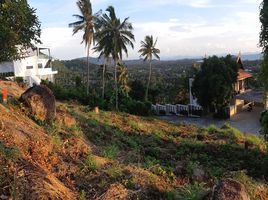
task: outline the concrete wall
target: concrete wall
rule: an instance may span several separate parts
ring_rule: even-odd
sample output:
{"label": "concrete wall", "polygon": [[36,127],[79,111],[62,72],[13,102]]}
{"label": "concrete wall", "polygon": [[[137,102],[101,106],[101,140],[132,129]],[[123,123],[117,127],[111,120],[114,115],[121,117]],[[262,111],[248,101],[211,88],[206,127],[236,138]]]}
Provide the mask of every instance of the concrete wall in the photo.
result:
{"label": "concrete wall", "polygon": [[230,117],[234,116],[236,114],[243,111],[243,107],[245,103],[245,101],[243,100],[237,99],[233,99],[235,100],[231,101],[231,106],[230,104],[229,113]]}

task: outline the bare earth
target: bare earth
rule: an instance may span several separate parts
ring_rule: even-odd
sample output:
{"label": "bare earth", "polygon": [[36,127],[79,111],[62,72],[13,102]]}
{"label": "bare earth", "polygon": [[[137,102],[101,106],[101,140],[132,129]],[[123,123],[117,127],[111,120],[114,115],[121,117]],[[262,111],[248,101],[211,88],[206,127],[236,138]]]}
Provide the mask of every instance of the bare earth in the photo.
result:
{"label": "bare earth", "polygon": [[208,126],[212,124],[216,125],[217,127],[221,127],[223,124],[228,123],[232,126],[246,133],[259,134],[260,126],[259,120],[260,118],[260,114],[263,109],[264,108],[258,107],[254,107],[252,112],[245,111],[236,115],[230,119],[228,120],[217,120],[212,118],[212,116],[207,116],[200,118],[179,117],[177,116],[162,116],[159,118],[173,123],[180,124],[178,123],[194,124],[198,126]]}

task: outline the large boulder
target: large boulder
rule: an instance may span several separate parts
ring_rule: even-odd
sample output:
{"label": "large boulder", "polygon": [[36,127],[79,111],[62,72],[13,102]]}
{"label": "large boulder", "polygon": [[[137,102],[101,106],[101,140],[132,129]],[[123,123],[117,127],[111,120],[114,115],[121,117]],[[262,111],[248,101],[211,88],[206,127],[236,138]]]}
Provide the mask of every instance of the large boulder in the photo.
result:
{"label": "large boulder", "polygon": [[226,180],[221,180],[219,183],[214,189],[211,200],[250,200],[250,199],[243,184],[231,179],[224,179]]}
{"label": "large boulder", "polygon": [[32,115],[37,119],[43,121],[49,121],[54,119],[56,115],[56,102],[55,97],[52,92],[49,88],[43,85],[37,85],[32,87],[27,90],[21,95],[20,100],[27,108],[29,108],[31,115]]}

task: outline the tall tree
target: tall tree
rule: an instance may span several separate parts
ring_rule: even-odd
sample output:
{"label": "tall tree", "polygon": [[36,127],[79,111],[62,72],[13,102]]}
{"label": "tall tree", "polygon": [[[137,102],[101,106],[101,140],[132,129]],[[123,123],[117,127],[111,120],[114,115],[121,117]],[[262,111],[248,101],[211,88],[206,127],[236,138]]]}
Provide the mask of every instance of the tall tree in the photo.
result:
{"label": "tall tree", "polygon": [[192,90],[194,95],[198,98],[198,102],[204,109],[215,108],[219,112],[226,106],[228,105],[232,97],[233,91],[233,84],[237,81],[238,66],[234,59],[229,55],[223,58],[219,58],[216,56],[210,57],[207,59],[205,59],[201,67],[201,70],[197,73],[194,81]]}
{"label": "tall tree", "polygon": [[144,57],[144,61],[150,60],[149,61],[150,66],[149,73],[148,82],[147,84],[145,96],[145,101],[148,101],[148,93],[151,80],[152,72],[152,61],[153,57],[158,58],[156,59],[160,60],[160,58],[158,54],[160,54],[160,50],[156,48],[157,38],[154,42],[153,36],[146,36],[144,40],[145,41],[141,41],[141,48],[139,51],[140,54],[141,52],[141,57]]}
{"label": "tall tree", "polygon": [[40,27],[41,27],[40,23],[36,14],[36,10],[34,8],[30,7],[26,0],[16,0],[18,1],[10,0],[1,0],[0,3],[0,62],[5,61],[11,60],[18,59],[22,56],[18,50],[18,45],[20,45],[21,49],[26,49],[30,47],[33,47],[32,43],[41,43],[40,38],[41,31]]}
{"label": "tall tree", "polygon": [[268,109],[268,2],[267,0],[263,0],[260,11],[260,21],[262,25],[261,24],[260,41],[260,45],[262,48],[263,55],[264,57],[261,67],[261,78],[265,89],[264,98],[265,109]]}
{"label": "tall tree", "polygon": [[75,34],[79,32],[80,31],[84,31],[82,43],[85,43],[85,46],[87,50],[87,94],[89,94],[89,78],[90,74],[89,59],[89,53],[91,45],[92,45],[94,33],[94,17],[92,13],[92,6],[90,0],[78,0],[77,5],[79,9],[80,13],[80,15],[78,14],[72,15],[78,19],[78,21],[68,24],[70,25],[68,26],[73,28],[73,34]]}
{"label": "tall tree", "polygon": [[135,41],[135,38],[132,32],[133,30],[132,24],[127,20],[130,18],[125,18],[122,22],[116,15],[114,8],[111,6],[106,9],[107,13],[105,13],[99,16],[98,23],[100,25],[96,34],[97,42],[97,46],[105,52],[105,54],[111,55],[114,61],[114,70],[115,92],[115,105],[117,111],[118,109],[118,84],[117,71],[118,63],[122,62],[123,52],[128,56],[128,51],[127,46],[134,48],[133,41]]}

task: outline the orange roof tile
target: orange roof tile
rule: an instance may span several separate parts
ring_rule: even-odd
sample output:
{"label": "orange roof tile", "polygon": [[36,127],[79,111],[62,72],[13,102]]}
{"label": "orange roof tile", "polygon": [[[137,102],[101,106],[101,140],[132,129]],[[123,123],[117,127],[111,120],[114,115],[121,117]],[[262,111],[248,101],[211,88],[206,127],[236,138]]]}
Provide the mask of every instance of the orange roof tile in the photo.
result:
{"label": "orange roof tile", "polygon": [[241,69],[239,69],[238,74],[237,80],[242,80],[253,77],[250,73],[248,73],[245,71]]}

